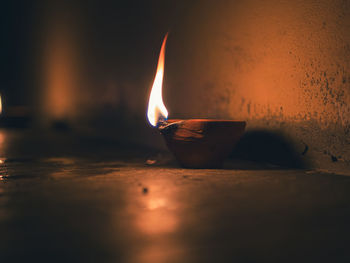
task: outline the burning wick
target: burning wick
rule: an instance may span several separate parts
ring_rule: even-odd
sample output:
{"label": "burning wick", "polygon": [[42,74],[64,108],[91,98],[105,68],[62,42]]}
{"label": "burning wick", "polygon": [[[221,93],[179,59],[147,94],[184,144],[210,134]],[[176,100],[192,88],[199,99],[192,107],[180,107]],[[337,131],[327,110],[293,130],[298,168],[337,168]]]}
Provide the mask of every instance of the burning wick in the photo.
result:
{"label": "burning wick", "polygon": [[153,84],[149,99],[149,102],[147,116],[149,121],[151,125],[155,127],[160,128],[167,124],[168,112],[163,102],[162,95],[162,90],[164,70],[165,50],[168,33],[167,33],[164,38],[161,48],[160,52],[156,74]]}
{"label": "burning wick", "polygon": [[168,112],[164,104],[162,97],[162,91],[164,71],[165,54],[167,38],[168,36],[168,32],[164,38],[161,48],[158,61],[157,69],[154,81],[152,87],[150,95],[147,116],[149,121],[151,125],[157,128],[162,134],[177,127],[177,122],[173,122],[169,123],[167,120]]}

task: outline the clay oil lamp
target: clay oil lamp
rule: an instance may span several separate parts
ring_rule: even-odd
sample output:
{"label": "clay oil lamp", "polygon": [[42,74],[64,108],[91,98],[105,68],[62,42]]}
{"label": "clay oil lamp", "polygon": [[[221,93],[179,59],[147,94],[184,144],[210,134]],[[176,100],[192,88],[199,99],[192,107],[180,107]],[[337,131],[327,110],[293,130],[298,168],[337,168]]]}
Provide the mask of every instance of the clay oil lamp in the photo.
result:
{"label": "clay oil lamp", "polygon": [[164,137],[166,143],[169,149],[174,155],[181,166],[188,168],[221,168],[224,160],[229,154],[242,135],[247,124],[243,121],[208,119],[188,119],[184,120],[176,119],[167,119],[168,113],[162,99],[162,86],[164,69],[165,48],[168,34],[166,35],[162,44],[158,62],[157,70],[150,95],[147,116],[151,125],[157,128]]}

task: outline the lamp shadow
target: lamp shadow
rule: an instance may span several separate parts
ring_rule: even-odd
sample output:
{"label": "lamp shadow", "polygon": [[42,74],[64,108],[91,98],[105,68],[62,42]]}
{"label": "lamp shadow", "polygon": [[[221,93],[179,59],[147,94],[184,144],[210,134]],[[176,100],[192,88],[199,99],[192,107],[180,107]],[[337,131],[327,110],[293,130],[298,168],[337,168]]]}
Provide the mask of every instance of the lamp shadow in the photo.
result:
{"label": "lamp shadow", "polygon": [[306,153],[307,149],[302,153],[298,152],[292,142],[285,136],[280,133],[262,130],[247,131],[240,140],[230,155],[230,163],[228,164],[228,168],[241,169],[278,169],[282,168],[287,169],[304,169],[308,167],[307,163],[303,160],[302,155]]}

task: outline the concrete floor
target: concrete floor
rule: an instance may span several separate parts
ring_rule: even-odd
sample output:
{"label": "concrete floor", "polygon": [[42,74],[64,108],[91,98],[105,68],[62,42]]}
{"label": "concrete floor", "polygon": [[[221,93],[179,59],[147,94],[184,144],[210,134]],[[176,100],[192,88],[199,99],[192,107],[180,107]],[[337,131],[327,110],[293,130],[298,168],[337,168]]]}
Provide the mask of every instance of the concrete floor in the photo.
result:
{"label": "concrete floor", "polygon": [[[8,133],[4,140],[9,140],[7,146],[3,145],[2,151],[3,158],[0,168],[0,262],[236,262],[350,262],[348,247],[350,236],[350,177],[309,170],[293,170],[261,169],[253,166],[235,169],[209,170],[198,170],[182,169],[172,164],[147,165],[142,157],[133,158],[81,156],[71,154],[56,156],[41,152],[34,158],[29,158],[25,149],[34,142],[12,142]],[[16,149],[11,151],[11,144]]]}

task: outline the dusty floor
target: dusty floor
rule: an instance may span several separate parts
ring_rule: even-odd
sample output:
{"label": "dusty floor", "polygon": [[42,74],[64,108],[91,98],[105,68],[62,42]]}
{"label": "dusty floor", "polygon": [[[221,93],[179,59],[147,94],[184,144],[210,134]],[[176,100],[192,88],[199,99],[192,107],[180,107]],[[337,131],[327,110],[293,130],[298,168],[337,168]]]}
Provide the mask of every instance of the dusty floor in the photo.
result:
{"label": "dusty floor", "polygon": [[[52,147],[45,153],[35,141],[17,140],[16,144],[10,134],[4,133],[3,140],[0,186],[0,262],[294,262],[349,262],[350,256],[348,249],[350,238],[350,177],[309,170],[291,170],[248,168],[213,170],[198,170],[182,169],[172,164],[147,165],[143,157],[123,159],[119,156],[105,158],[97,152],[91,155],[58,154],[55,158]],[[28,145],[36,145],[35,157],[29,158]]]}

